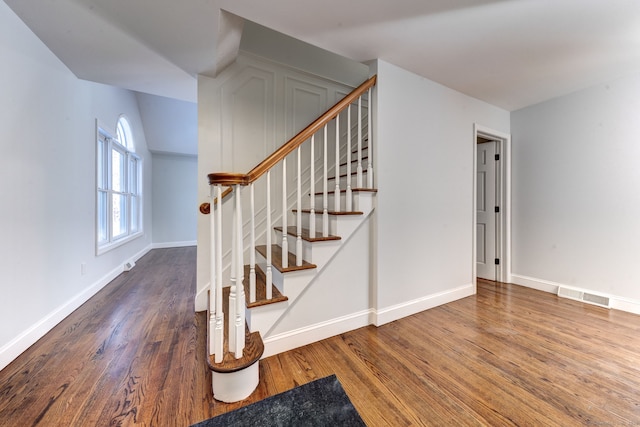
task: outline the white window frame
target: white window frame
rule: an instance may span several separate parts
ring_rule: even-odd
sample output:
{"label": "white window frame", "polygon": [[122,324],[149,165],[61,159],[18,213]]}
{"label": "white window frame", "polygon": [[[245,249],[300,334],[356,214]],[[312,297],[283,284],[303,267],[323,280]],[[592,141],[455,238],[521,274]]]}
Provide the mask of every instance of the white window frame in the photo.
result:
{"label": "white window frame", "polygon": [[[142,194],[142,171],[143,165],[142,158],[134,152],[128,122],[125,137],[130,141],[124,141],[127,146],[121,143],[116,136],[117,132],[113,132],[96,119],[96,254],[99,255],[117,247],[143,235]],[[125,229],[119,234],[114,236],[114,196],[124,197],[124,216],[121,222]],[[122,170],[121,185],[119,189],[114,188],[112,162],[115,153],[121,154],[124,162]]]}

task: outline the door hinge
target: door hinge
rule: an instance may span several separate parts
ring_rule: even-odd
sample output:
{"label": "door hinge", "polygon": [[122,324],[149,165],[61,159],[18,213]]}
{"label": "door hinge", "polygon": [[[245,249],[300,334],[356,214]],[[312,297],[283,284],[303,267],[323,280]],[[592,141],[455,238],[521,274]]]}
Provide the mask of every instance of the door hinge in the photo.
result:
{"label": "door hinge", "polygon": [[499,206],[495,206],[494,211],[495,213],[499,213],[500,212],[500,208]]}
{"label": "door hinge", "polygon": [[495,265],[499,265],[500,263],[500,262],[499,258],[495,258]]}
{"label": "door hinge", "polygon": [[496,161],[499,161],[500,159],[500,154],[495,154],[494,158],[495,158]]}

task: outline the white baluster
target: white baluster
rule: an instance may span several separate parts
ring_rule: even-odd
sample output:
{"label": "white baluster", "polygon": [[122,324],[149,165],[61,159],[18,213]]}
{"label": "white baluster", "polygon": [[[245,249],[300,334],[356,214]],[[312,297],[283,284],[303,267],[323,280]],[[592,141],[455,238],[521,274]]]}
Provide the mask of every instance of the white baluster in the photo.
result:
{"label": "white baluster", "polygon": [[367,132],[368,136],[368,156],[367,177],[368,185],[367,187],[371,189],[374,188],[373,181],[374,172],[373,167],[373,149],[372,126],[372,88],[369,88],[368,93],[368,128]]}
{"label": "white baluster", "polygon": [[334,194],[334,211],[339,212],[340,210],[340,186],[338,177],[340,170],[340,151],[339,144],[340,140],[339,136],[340,126],[340,116],[338,112],[335,121],[336,125],[335,140],[335,170],[334,175],[336,176]]}
{"label": "white baluster", "polygon": [[241,358],[243,354],[243,350],[245,345],[245,312],[244,308],[245,300],[243,282],[244,276],[243,251],[242,213],[240,191],[240,185],[235,185],[235,206],[236,214],[235,218],[236,222],[236,253],[236,271],[237,275],[236,286],[236,297],[235,318],[230,318],[230,325],[234,319],[234,332],[235,336],[234,345],[232,350],[236,358]]}
{"label": "white baluster", "polygon": [[282,252],[281,256],[282,260],[282,268],[288,268],[288,249],[287,230],[288,226],[287,221],[287,163],[286,156],[283,160],[282,165],[283,170],[282,175],[282,222],[283,236],[281,246]]}
{"label": "white baluster", "polygon": [[316,234],[315,194],[315,134],[311,136],[310,147],[310,189],[310,203],[309,226],[309,233],[310,237],[315,238]]}
{"label": "white baluster", "polygon": [[358,96],[358,136],[357,159],[357,188],[363,188],[363,178],[362,155],[362,96]]}
{"label": "white baluster", "polygon": [[272,234],[271,211],[271,171],[269,170],[266,175],[266,184],[267,188],[266,195],[266,245],[267,248],[266,255],[266,270],[265,274],[266,278],[266,299],[272,299],[272,253],[271,249],[272,243]]}
{"label": "white baluster", "polygon": [[329,234],[328,205],[328,166],[327,145],[328,141],[327,134],[328,126],[329,125],[325,124],[323,130],[323,137],[324,135],[323,144],[323,216],[322,220],[323,222],[322,233],[323,237],[327,237]]}
{"label": "white baluster", "polygon": [[250,285],[249,289],[250,295],[250,302],[256,302],[256,270],[255,266],[256,262],[255,257],[255,207],[254,188],[254,184],[251,182],[250,187],[250,216],[251,214],[250,225],[251,228],[250,233],[250,248],[249,252],[250,260],[250,275],[249,279]]}
{"label": "white baluster", "polygon": [[[301,148],[300,145],[297,149],[297,197],[296,234],[296,266],[302,266],[302,240],[301,236],[302,230],[302,200],[301,193],[302,195],[301,182]],[[284,230],[284,234],[288,231]]]}
{"label": "white baluster", "polygon": [[346,183],[346,211],[352,211],[352,199],[351,176],[351,103],[347,108],[347,168],[346,172],[347,178]]}

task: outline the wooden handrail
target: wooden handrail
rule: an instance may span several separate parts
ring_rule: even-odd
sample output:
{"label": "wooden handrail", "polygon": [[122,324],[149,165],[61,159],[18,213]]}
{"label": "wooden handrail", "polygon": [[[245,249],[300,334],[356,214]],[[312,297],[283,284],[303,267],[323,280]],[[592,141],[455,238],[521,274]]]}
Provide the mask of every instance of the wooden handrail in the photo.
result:
{"label": "wooden handrail", "polygon": [[374,75],[337,103],[325,113],[279,148],[268,157],[246,174],[222,172],[212,173],[208,175],[209,185],[247,185],[255,181],[282,160],[345,109],[356,99],[376,83],[376,76]]}

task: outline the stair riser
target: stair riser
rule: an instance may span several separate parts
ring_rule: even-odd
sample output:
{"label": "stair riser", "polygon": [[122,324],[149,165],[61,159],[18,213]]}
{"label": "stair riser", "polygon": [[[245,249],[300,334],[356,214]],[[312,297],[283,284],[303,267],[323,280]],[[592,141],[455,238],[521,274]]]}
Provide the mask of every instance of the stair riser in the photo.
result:
{"label": "stair riser", "polygon": [[[352,210],[365,212],[373,208],[372,202],[371,193],[365,192],[354,191],[352,197]],[[322,213],[323,205],[323,195],[320,194],[315,196],[315,203],[316,215]],[[334,210],[335,196],[335,192],[332,191],[327,194],[327,205],[329,210]],[[340,191],[340,211],[346,211],[346,192]]]}
{"label": "stair riser", "polygon": [[[289,298],[289,301],[293,301],[300,291],[295,289],[302,283],[315,275],[317,269],[309,269],[282,273],[275,268],[272,268],[272,282],[281,293]],[[266,260],[260,253],[256,253],[256,262],[263,271],[266,271]],[[290,248],[290,250],[295,250],[295,246],[294,248]]]}
{"label": "stair riser", "polygon": [[272,327],[289,305],[289,301],[287,301],[276,304],[270,304],[256,307],[246,310],[246,321],[251,331],[260,331],[262,334],[266,332]]}
{"label": "stair riser", "polygon": [[[367,186],[367,172],[363,170],[363,181],[361,186],[358,186],[357,181],[357,176],[354,171],[352,171],[353,175],[349,181],[347,176],[340,177],[339,184],[341,189],[345,189],[347,187],[347,183],[350,182],[352,188],[362,188]],[[335,179],[329,179],[328,182],[329,189],[332,190],[335,188]]]}
{"label": "stair riser", "polygon": [[[302,240],[303,258],[308,261],[311,260],[320,268],[324,265],[331,256],[332,253],[335,252],[341,243],[341,240],[323,241],[311,242]],[[296,236],[287,235],[288,244],[291,251],[295,251],[297,239]],[[282,239],[282,234],[279,230],[275,232],[279,239]],[[321,234],[321,230],[319,230],[319,235]]]}
{"label": "stair riser", "polygon": [[[352,173],[357,171],[357,159],[358,158],[354,159],[352,157],[351,170]],[[364,159],[363,158],[362,163],[363,172],[367,170],[368,168],[368,159]],[[345,174],[347,171],[347,165],[345,164],[340,166],[340,174]]]}

